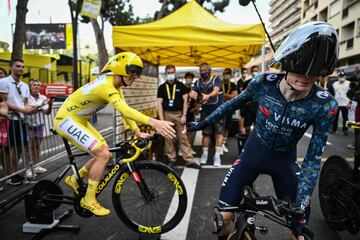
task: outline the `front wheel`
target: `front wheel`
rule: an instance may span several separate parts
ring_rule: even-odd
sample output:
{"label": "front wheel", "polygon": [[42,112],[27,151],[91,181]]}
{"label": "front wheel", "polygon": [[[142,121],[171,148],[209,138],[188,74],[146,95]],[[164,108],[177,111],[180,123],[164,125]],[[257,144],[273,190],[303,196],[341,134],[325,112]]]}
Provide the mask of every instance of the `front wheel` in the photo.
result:
{"label": "front wheel", "polygon": [[132,165],[134,171],[132,174],[128,166],[122,168],[114,182],[112,197],[113,205],[117,214],[123,223],[132,230],[139,233],[156,234],[161,234],[169,231],[175,227],[181,220],[185,213],[187,205],[187,196],[185,187],[180,177],[172,170],[160,162],[144,160],[135,162]]}

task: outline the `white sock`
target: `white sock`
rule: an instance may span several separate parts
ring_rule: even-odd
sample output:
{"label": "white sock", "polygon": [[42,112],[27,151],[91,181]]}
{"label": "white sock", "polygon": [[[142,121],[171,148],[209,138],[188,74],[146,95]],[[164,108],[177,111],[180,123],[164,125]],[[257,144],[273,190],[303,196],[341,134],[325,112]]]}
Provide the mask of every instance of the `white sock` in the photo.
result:
{"label": "white sock", "polygon": [[208,152],[208,147],[203,147],[203,154],[206,154],[207,156]]}
{"label": "white sock", "polygon": [[216,153],[221,154],[222,150],[222,146],[218,147],[217,145],[216,148]]}

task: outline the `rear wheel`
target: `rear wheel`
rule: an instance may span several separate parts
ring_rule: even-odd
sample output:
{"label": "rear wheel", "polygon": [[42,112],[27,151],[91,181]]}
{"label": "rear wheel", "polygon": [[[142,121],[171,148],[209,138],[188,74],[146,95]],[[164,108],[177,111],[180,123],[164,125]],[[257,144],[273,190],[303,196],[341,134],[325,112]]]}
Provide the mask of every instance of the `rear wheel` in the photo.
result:
{"label": "rear wheel", "polygon": [[346,202],[346,198],[352,197],[353,193],[352,188],[345,181],[352,182],[353,178],[351,168],[348,162],[344,159],[338,156],[330,156],[325,163],[321,171],[319,182],[319,199],[322,213],[328,225],[333,229],[338,231],[345,230],[348,224],[348,208]]}
{"label": "rear wheel", "polygon": [[[158,234],[167,232],[174,228],[181,220],[185,214],[187,203],[187,196],[185,187],[180,177],[172,170],[158,161],[136,161],[133,165],[136,174],[130,172],[129,167],[125,166],[119,173],[114,182],[112,196],[113,204],[117,214],[125,225],[135,232],[151,234]],[[141,192],[138,183],[149,193],[146,196]]]}

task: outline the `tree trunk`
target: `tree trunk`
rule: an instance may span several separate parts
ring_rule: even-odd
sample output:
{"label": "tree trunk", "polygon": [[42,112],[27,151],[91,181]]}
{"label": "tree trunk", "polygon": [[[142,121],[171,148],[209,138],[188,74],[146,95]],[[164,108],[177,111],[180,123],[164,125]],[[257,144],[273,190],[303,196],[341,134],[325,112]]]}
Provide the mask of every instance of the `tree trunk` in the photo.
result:
{"label": "tree trunk", "polygon": [[18,2],[16,8],[16,21],[15,30],[13,38],[13,48],[11,58],[14,59],[22,59],[23,44],[25,43],[25,27],[26,15],[28,11],[27,7],[28,1],[29,0],[18,0]]}
{"label": "tree trunk", "polygon": [[106,47],[103,33],[100,28],[100,26],[96,19],[91,19],[91,23],[93,27],[95,35],[98,51],[98,58],[99,72],[105,66],[108,60],[108,55]]}
{"label": "tree trunk", "polygon": [[163,0],[163,3],[161,8],[157,15],[156,20],[158,20],[162,18],[164,18],[162,17],[166,14],[165,13],[167,6],[168,0]]}

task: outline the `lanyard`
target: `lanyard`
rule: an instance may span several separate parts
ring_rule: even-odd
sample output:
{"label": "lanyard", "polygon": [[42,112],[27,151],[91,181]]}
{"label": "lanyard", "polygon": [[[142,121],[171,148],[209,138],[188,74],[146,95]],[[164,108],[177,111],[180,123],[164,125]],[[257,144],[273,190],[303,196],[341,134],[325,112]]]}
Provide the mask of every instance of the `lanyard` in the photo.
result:
{"label": "lanyard", "polygon": [[222,84],[223,91],[225,94],[229,94],[230,92],[230,80],[228,83],[228,89],[229,90],[225,91],[224,81]]}
{"label": "lanyard", "polygon": [[170,94],[169,86],[170,85],[166,84],[166,88],[168,96],[169,101],[170,100],[174,100],[175,98],[176,88],[176,84],[173,85],[173,87],[172,98]]}

